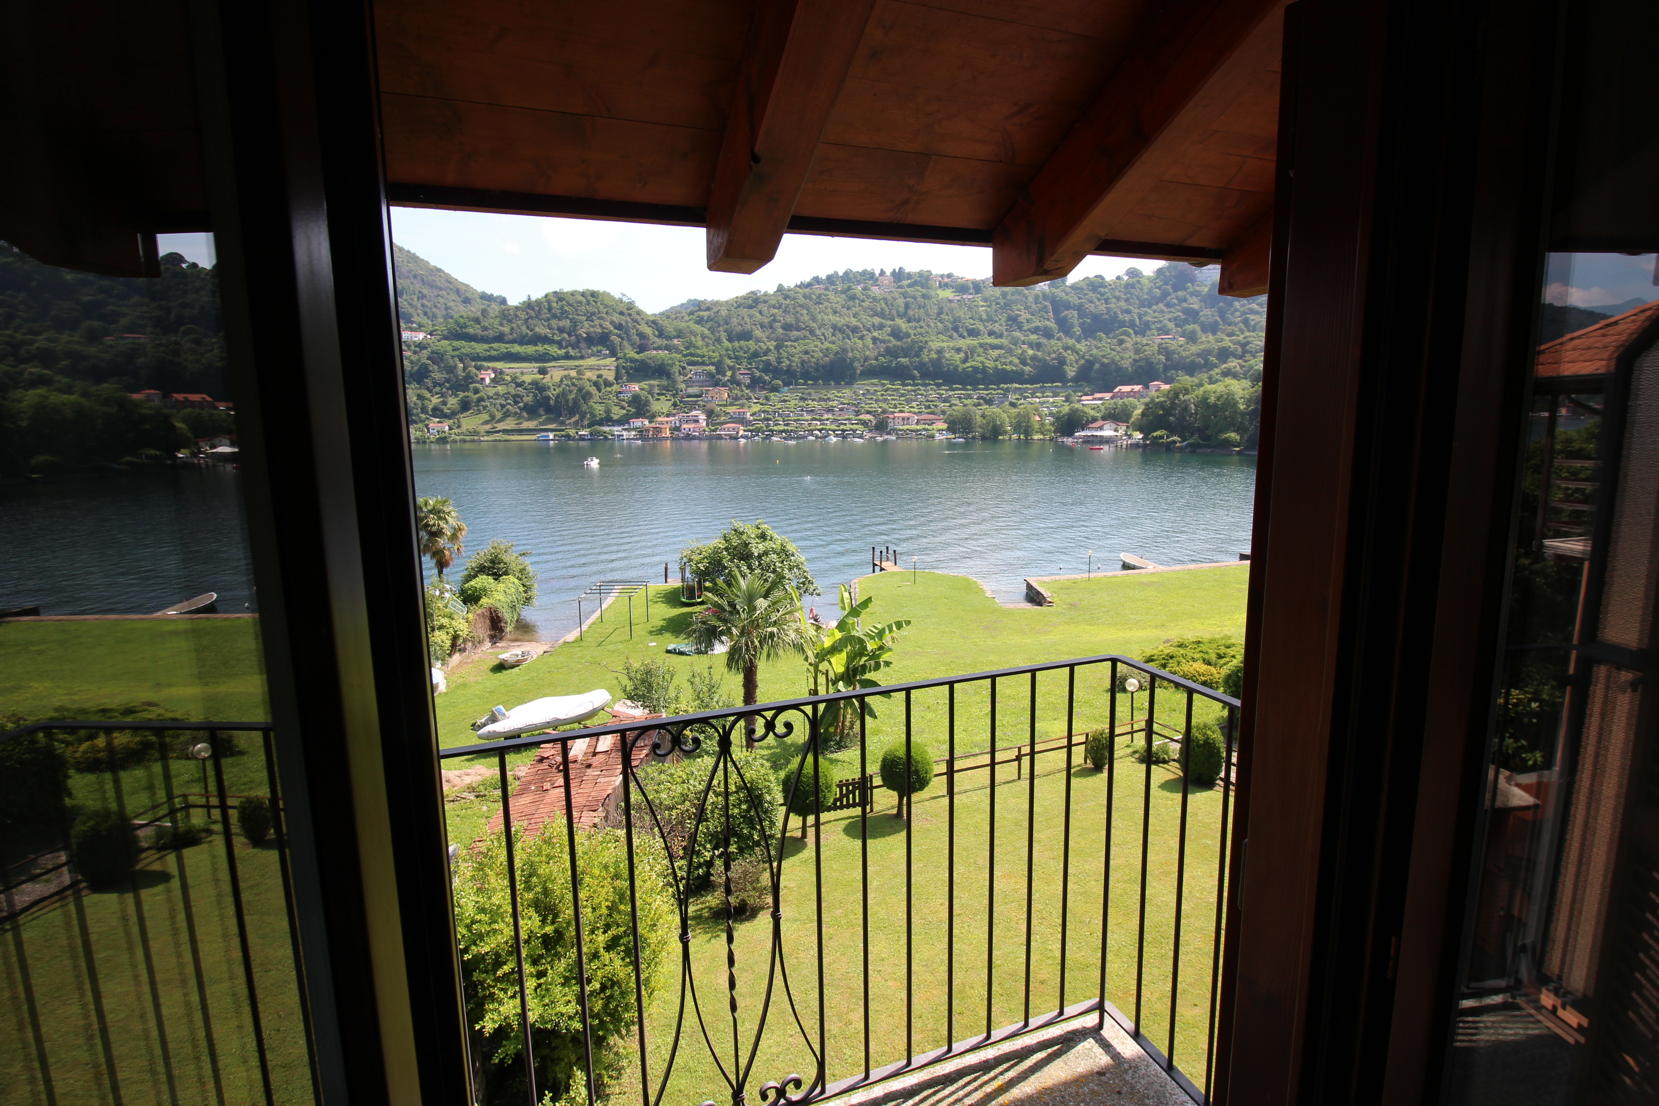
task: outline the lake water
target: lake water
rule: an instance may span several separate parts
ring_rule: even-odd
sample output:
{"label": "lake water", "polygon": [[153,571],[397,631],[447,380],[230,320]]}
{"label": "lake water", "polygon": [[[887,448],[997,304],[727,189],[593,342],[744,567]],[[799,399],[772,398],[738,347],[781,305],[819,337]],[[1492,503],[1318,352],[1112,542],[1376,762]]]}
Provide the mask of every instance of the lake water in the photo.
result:
{"label": "lake water", "polygon": [[[677,442],[667,443],[494,443],[417,447],[414,456],[418,494],[450,497],[468,526],[469,551],[499,536],[532,550],[541,596],[528,615],[541,635],[562,633],[576,625],[575,597],[596,579],[661,580],[665,561],[676,580],[678,551],[716,536],[732,519],[763,520],[800,546],[824,594],[833,602],[836,585],[868,572],[871,545],[897,547],[904,566],[971,575],[1004,602],[1021,601],[1024,576],[1086,572],[1091,548],[1096,571],[1118,569],[1118,554],[1129,551],[1169,565],[1234,559],[1249,547],[1255,464],[1254,457],[1072,448],[1048,442]],[[590,454],[602,462],[597,470],[581,465]]]}
{"label": "lake water", "polygon": [[[1021,601],[1024,576],[1086,572],[1091,549],[1096,572],[1116,570],[1123,551],[1168,564],[1231,560],[1249,547],[1255,461],[1251,457],[1072,448],[1045,442],[892,442],[852,443],[488,443],[415,447],[417,492],[451,497],[469,528],[465,544],[469,553],[500,537],[531,550],[541,592],[526,632],[555,637],[576,625],[576,597],[595,579],[662,580],[664,561],[676,575],[679,550],[717,535],[731,519],[764,520],[798,544],[829,601],[837,584],[868,571],[870,545],[896,546],[906,566],[971,575],[1004,602]],[[225,466],[182,466],[0,487],[7,553],[0,561],[0,606],[39,604],[49,613],[149,613],[203,590],[219,591],[222,611],[253,609],[255,602],[241,524],[239,474]],[[589,454],[600,459],[598,470],[581,465]]]}

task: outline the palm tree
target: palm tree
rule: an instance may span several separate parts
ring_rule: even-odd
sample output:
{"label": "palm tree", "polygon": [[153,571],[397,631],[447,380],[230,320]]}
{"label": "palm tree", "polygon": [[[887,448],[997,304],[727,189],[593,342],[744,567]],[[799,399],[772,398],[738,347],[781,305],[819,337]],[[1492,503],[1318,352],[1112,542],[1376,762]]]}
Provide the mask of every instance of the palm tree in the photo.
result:
{"label": "palm tree", "polygon": [[451,500],[445,497],[428,497],[417,500],[417,529],[421,555],[431,557],[441,583],[445,571],[463,551],[462,542],[467,530]]}
{"label": "palm tree", "polygon": [[[743,706],[754,705],[758,699],[758,666],[761,661],[804,649],[806,642],[797,594],[775,577],[754,574],[707,582],[703,600],[709,605],[692,620],[689,635],[700,649],[710,649],[723,640],[729,644],[725,660],[729,670],[742,673]],[[752,735],[753,719],[748,725]]]}

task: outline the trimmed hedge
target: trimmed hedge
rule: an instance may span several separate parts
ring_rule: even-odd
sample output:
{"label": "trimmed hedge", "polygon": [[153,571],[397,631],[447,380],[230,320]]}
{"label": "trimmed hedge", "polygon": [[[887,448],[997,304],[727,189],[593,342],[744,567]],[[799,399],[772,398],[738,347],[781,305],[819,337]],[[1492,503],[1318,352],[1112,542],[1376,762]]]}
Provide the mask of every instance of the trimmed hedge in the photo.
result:
{"label": "trimmed hedge", "polygon": [[249,844],[257,846],[265,840],[272,828],[272,814],[269,803],[265,798],[257,796],[247,796],[240,801],[237,808],[239,830]]}
{"label": "trimmed hedge", "polygon": [[799,817],[802,838],[806,838],[808,818],[817,813],[827,813],[834,800],[839,782],[839,777],[833,765],[820,756],[816,774],[810,756],[799,767],[799,779],[795,781],[793,771],[783,781],[789,813]]}
{"label": "trimmed hedge", "polygon": [[1224,746],[1219,728],[1212,720],[1196,723],[1187,739],[1188,747],[1185,752],[1185,776],[1189,786],[1203,788],[1212,787],[1223,773]]}
{"label": "trimmed hedge", "polygon": [[907,765],[906,748],[903,742],[896,743],[885,750],[880,760],[879,773],[883,786],[897,794],[902,808],[907,808],[909,799],[929,786],[934,774],[934,767],[930,752],[922,743],[911,741]]}
{"label": "trimmed hedge", "polygon": [[1088,764],[1097,770],[1104,770],[1111,752],[1111,741],[1109,732],[1105,729],[1097,729],[1087,734],[1085,749],[1085,758]]}
{"label": "trimmed hedge", "polygon": [[125,877],[137,863],[138,841],[129,820],[113,809],[96,808],[84,812],[77,818],[71,830],[70,852],[76,869],[89,884],[95,887],[107,886]]}

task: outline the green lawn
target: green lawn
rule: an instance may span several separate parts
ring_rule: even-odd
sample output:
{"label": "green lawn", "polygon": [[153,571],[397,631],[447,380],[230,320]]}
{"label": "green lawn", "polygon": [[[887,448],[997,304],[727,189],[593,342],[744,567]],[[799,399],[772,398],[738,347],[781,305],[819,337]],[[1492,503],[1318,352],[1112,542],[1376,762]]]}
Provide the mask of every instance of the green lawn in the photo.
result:
{"label": "green lawn", "polygon": [[[34,910],[5,933],[0,972],[8,1002],[0,1005],[0,1102],[47,1102],[37,1048],[44,1049],[52,1088],[59,1103],[111,1102],[92,993],[97,987],[122,1101],[129,1104],[264,1101],[223,835],[175,853],[149,854],[130,887],[80,896]],[[312,1102],[308,1053],[300,1011],[277,853],[272,847],[252,848],[237,836],[233,844],[254,968],[254,983],[275,1099],[279,1103]],[[22,984],[27,969],[40,1037],[37,1045]]]}
{"label": "green lawn", "polygon": [[5,657],[5,678],[0,681],[0,715],[17,715],[27,719],[78,718],[86,711],[152,701],[169,717],[180,720],[261,721],[269,716],[256,618],[195,618],[159,620],[0,621],[0,655]]}
{"label": "green lawn", "polygon": [[[826,1044],[832,1081],[864,1069],[862,948],[863,844],[869,849],[871,1064],[879,1065],[946,1044],[946,1003],[954,1004],[956,1040],[1021,1021],[1025,1013],[1027,935],[1032,949],[1030,1012],[1037,1017],[1059,1006],[1061,892],[1066,896],[1066,1004],[1098,993],[1103,887],[1110,872],[1107,997],[1134,1016],[1141,842],[1149,840],[1142,1027],[1162,1048],[1168,1045],[1177,866],[1184,790],[1170,767],[1148,770],[1122,753],[1116,762],[1111,857],[1104,855],[1107,774],[1080,767],[1067,776],[1064,752],[1043,754],[1037,787],[1003,767],[996,792],[995,885],[989,886],[992,805],[984,771],[961,777],[956,804],[956,911],[947,910],[949,817],[943,769],[907,826],[893,815],[888,792],[864,826],[857,812],[837,812],[804,847],[792,837],[783,862],[779,945],[795,1001],[792,1010],[778,974],[750,1085],[813,1069],[818,1019],[818,916],[813,904],[822,900]],[[935,574],[893,573],[861,581],[879,620],[911,617],[887,683],[1112,652],[1136,655],[1172,636],[1242,632],[1246,570],[1228,568],[1058,582],[1053,608],[1003,608],[968,579]],[[466,724],[493,706],[602,686],[616,693],[623,660],[662,656],[665,645],[683,638],[692,609],[654,588],[650,621],[637,601],[634,637],[615,607],[584,636],[519,669],[505,670],[487,658],[459,668],[438,703],[441,742],[449,747],[474,741]],[[1202,1082],[1218,878],[1221,790],[1188,794],[1175,1059],[1190,1076]],[[1003,749],[1065,733],[1068,700],[1072,733],[1106,724],[1111,703],[1106,665],[1081,669],[1071,689],[1065,671],[998,680],[996,742]],[[666,1101],[721,1100],[725,1084],[688,1004],[683,1023],[677,948],[646,1014],[651,1081],[660,1080],[676,1024],[683,1030]],[[984,749],[992,739],[989,686],[981,682],[957,688],[954,729],[944,688],[909,695],[910,737],[938,755]],[[693,912],[690,976],[723,1064],[731,1066],[733,1026],[727,1010],[724,923],[707,901]],[[736,927],[738,1040],[746,1057],[769,976],[770,922],[764,917]],[[472,840],[496,806],[494,778],[450,805],[451,840]],[[885,745],[904,736],[905,696],[883,702],[866,740],[870,770]],[[804,694],[803,662],[792,659],[767,664],[760,679],[763,701]],[[781,775],[796,766],[801,744],[773,739],[761,747]],[[910,1039],[906,1041],[905,895],[911,891]],[[1184,698],[1164,694],[1156,709],[1161,722],[1183,722]],[[856,748],[828,758],[847,776],[860,768]],[[1070,864],[1064,871],[1066,783],[1071,780]],[[613,1094],[639,1094],[639,1072],[633,1068]],[[955,932],[955,975],[947,988],[946,939]],[[668,658],[682,669],[719,662],[719,658]],[[1025,916],[1029,877],[1034,907],[1029,932]],[[1128,718],[1128,696],[1117,696],[1118,720]],[[1195,716],[1219,713],[1200,700]],[[1035,860],[1025,861],[1028,827]],[[725,676],[735,702],[737,677]]]}

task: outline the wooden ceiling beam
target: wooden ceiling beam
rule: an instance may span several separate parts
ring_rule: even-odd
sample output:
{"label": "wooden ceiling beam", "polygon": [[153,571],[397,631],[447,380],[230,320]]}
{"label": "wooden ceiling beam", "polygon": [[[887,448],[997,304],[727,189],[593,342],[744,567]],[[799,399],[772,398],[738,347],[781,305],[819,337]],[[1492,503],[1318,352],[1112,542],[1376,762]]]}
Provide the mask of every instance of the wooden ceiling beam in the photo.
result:
{"label": "wooden ceiling beam", "polygon": [[1218,287],[1219,294],[1236,297],[1250,297],[1265,294],[1269,285],[1273,223],[1273,210],[1270,202],[1268,209],[1252,220],[1229,246],[1223,256]]}
{"label": "wooden ceiling beam", "polygon": [[1160,138],[1268,17],[1279,9],[1283,0],[1201,0],[1185,5],[1159,5],[1149,24],[1138,33],[1128,54],[997,226],[993,238],[993,282],[1004,286],[1037,284],[1066,274],[1102,240],[1100,217],[1115,186],[1157,146]]}
{"label": "wooden ceiling beam", "polygon": [[710,270],[753,274],[772,259],[785,232],[820,139],[862,39],[875,0],[761,0],[714,171],[707,209],[707,257]]}

